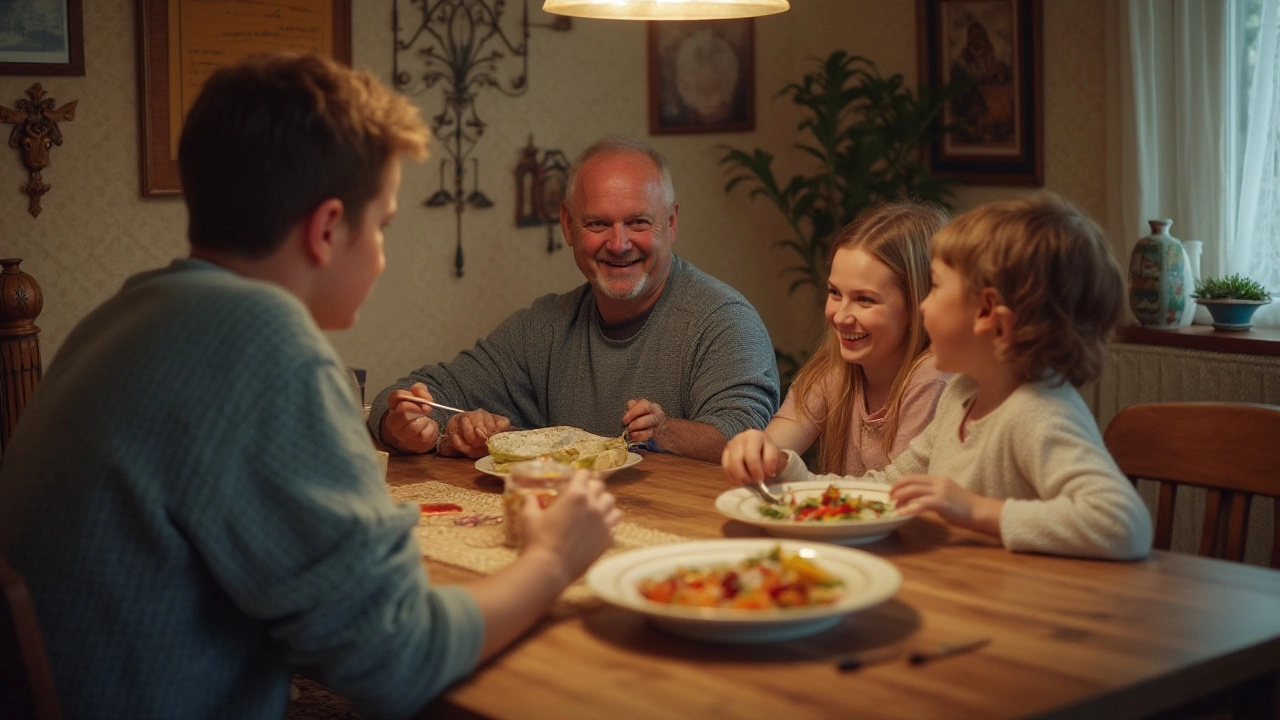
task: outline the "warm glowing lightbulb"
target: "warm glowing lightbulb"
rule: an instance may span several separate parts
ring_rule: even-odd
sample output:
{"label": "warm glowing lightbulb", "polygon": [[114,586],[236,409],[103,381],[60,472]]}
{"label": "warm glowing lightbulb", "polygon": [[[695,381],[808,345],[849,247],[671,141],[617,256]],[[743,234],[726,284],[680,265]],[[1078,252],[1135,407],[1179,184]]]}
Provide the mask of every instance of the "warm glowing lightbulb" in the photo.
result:
{"label": "warm glowing lightbulb", "polygon": [[702,20],[756,17],[784,12],[789,9],[789,0],[545,0],[543,9],[549,13],[588,18],[633,20]]}

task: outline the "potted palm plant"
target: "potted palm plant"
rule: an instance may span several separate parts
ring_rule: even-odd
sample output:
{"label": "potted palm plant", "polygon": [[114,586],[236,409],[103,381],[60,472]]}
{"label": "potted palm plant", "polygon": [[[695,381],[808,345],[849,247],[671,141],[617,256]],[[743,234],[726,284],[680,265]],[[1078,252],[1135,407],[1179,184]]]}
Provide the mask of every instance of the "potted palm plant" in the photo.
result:
{"label": "potted palm plant", "polygon": [[1193,296],[1199,304],[1207,308],[1213,320],[1213,327],[1218,330],[1246,330],[1252,327],[1252,317],[1257,308],[1271,302],[1271,298],[1265,287],[1260,283],[1250,278],[1236,274],[1197,281]]}
{"label": "potted palm plant", "polygon": [[[724,190],[731,192],[741,184],[752,197],[765,197],[785,218],[791,234],[775,244],[792,252],[794,264],[782,269],[792,280],[789,293],[808,287],[824,298],[826,283],[825,257],[832,237],[861,210],[875,203],[907,197],[946,204],[953,181],[933,175],[923,156],[923,146],[941,137],[949,128],[938,122],[944,105],[968,85],[960,80],[943,87],[920,85],[913,91],[902,74],[883,76],[871,60],[837,50],[824,59],[817,57],[814,70],[778,92],[805,112],[797,129],[805,134],[791,148],[803,161],[804,169],[788,179],[774,172],[774,154],[758,147],[748,151],[724,145],[721,162],[730,178]],[[784,388],[806,358],[775,349]]]}

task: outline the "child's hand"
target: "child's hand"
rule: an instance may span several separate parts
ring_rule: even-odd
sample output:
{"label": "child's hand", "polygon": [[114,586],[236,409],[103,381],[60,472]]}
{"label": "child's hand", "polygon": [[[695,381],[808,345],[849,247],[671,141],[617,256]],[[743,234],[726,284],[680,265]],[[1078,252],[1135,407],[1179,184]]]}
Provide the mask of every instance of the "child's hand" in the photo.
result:
{"label": "child's hand", "polygon": [[977,495],[961,487],[948,477],[919,475],[905,475],[890,489],[890,498],[896,503],[898,516],[914,516],[931,509],[949,522],[1000,537],[999,522],[1003,501]]}
{"label": "child's hand", "polygon": [[787,462],[786,455],[782,453],[775,442],[763,431],[753,429],[741,432],[727,443],[722,453],[722,467],[729,480],[735,485],[760,483],[772,479]]}

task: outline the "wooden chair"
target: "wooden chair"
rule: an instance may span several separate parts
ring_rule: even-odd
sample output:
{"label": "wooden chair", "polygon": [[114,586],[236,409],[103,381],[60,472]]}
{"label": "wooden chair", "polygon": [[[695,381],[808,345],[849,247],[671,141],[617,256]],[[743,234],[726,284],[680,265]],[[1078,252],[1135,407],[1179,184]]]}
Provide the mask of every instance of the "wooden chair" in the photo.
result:
{"label": "wooden chair", "polygon": [[62,714],[46,653],[31,598],[24,579],[0,556],[0,585],[3,591],[0,601],[0,710],[0,717],[16,720],[61,720]]}
{"label": "wooden chair", "polygon": [[[1123,409],[1110,421],[1105,432],[1105,443],[1122,471],[1132,480],[1143,479],[1159,482],[1154,547],[1166,550],[1170,548],[1177,485],[1197,486],[1206,489],[1205,510],[1198,554],[1241,562],[1243,558],[1250,500],[1253,495],[1280,498],[1280,406],[1220,402],[1144,403]],[[1276,500],[1272,528],[1271,567],[1280,569],[1280,500]]]}

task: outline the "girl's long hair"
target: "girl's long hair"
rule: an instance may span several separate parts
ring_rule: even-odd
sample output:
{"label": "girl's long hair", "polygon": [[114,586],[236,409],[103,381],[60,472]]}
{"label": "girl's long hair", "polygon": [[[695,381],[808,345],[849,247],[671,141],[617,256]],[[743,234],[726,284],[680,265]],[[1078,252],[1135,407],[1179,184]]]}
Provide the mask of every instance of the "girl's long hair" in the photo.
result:
{"label": "girl's long hair", "polygon": [[[903,201],[880,204],[863,210],[833,238],[827,257],[828,274],[835,254],[840,250],[860,248],[878,259],[891,269],[906,299],[909,318],[904,361],[895,377],[888,397],[886,423],[882,441],[887,455],[893,445],[898,431],[900,403],[910,376],[930,354],[930,341],[922,323],[919,306],[930,290],[930,245],[932,237],[949,220],[946,211],[936,204]],[[829,327],[821,344],[797,375],[793,386],[797,404],[804,416],[821,427],[818,449],[820,472],[840,472],[844,466],[856,399],[863,398],[867,380],[861,366],[844,362],[837,333]],[[828,392],[825,417],[813,417],[807,401],[812,392]],[[838,378],[832,387],[824,387],[824,381],[831,376]]]}

